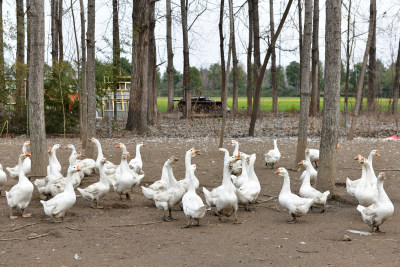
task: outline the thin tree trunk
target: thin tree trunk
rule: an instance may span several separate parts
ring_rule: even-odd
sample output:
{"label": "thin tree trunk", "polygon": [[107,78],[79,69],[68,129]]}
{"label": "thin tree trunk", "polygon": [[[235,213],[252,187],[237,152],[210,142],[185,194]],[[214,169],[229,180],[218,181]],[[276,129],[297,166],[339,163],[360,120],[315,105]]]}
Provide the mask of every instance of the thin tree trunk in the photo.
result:
{"label": "thin tree trunk", "polygon": [[120,61],[120,50],[119,27],[119,0],[113,0],[113,106],[114,104],[113,114],[114,120],[118,120],[118,113],[117,96],[117,92],[119,85],[118,80],[118,76],[121,74],[120,71],[121,66]]}
{"label": "thin tree trunk", "polygon": [[[234,114],[238,112],[238,60],[236,48],[235,34],[234,17],[232,14],[231,22],[233,25],[233,29],[231,33],[232,35],[232,43],[231,47],[232,51],[232,67],[233,67],[232,71],[233,84],[232,82],[233,90],[233,96],[232,111]],[[228,80],[227,79],[229,85],[229,78]],[[229,74],[229,69],[227,71]],[[228,64],[229,66],[229,61]]]}
{"label": "thin tree trunk", "polygon": [[340,112],[340,85],[341,63],[341,0],[332,0],[326,2],[326,24],[325,45],[326,49],[325,58],[325,82],[324,101],[322,127],[320,146],[320,156],[318,172],[318,178],[317,189],[322,192],[330,190],[332,196],[335,192],[335,180],[337,177],[337,148],[339,134]]}
{"label": "thin tree trunk", "polygon": [[[82,127],[82,121],[83,121],[82,116],[82,99],[81,82],[81,78],[80,61],[79,46],[76,28],[75,16],[74,13],[73,0],[71,0],[71,11],[73,23],[74,35],[76,48],[77,58],[77,73],[78,77],[77,86],[79,100],[79,104],[80,124],[80,128],[81,126]],[[81,130],[82,132],[82,128],[81,128]]]}
{"label": "thin tree trunk", "polygon": [[[299,48],[300,60],[299,61],[300,65],[300,73],[301,73],[303,57],[302,55],[303,37],[303,33],[302,16],[302,11],[301,0],[298,0],[298,10],[299,14],[298,18],[299,24]],[[301,86],[300,84],[299,93],[301,93]],[[301,74],[298,76],[301,77]]]}
{"label": "thin tree trunk", "polygon": [[173,58],[174,56],[172,46],[172,23],[171,12],[172,14],[171,5],[171,0],[166,0],[166,27],[167,35],[166,33],[167,42],[168,66],[167,64],[168,86],[168,105],[167,112],[169,113],[173,112],[174,108],[174,73]]}
{"label": "thin tree trunk", "polygon": [[249,27],[249,34],[247,56],[247,114],[249,117],[252,113],[253,99],[253,78],[252,80],[253,72],[252,62],[253,40],[253,23],[252,0],[248,0],[248,5]]}
{"label": "thin tree trunk", "polygon": [[[6,87],[5,86],[5,78],[4,73],[5,69],[4,60],[4,44],[3,37],[4,33],[3,26],[3,0],[0,0],[0,96],[3,97],[4,97],[6,92],[5,91]],[[3,101],[0,101],[0,108],[3,108]]]}
{"label": "thin tree trunk", "polygon": [[134,0],[134,6],[132,14],[133,26],[132,55],[132,72],[129,108],[126,129],[131,131],[135,130],[139,134],[145,134],[149,129],[147,122],[148,98],[148,59],[149,48],[148,44],[149,26],[149,21],[148,14],[149,4],[147,0]]}
{"label": "thin tree trunk", "polygon": [[261,77],[263,77],[270,57],[272,53],[272,47],[275,46],[276,41],[279,36],[280,33],[286,19],[293,1],[294,0],[289,0],[279,25],[275,34],[271,41],[271,43],[268,48],[263,64],[260,71],[260,78],[256,80],[256,83],[254,97],[254,104],[250,123],[249,130],[249,136],[254,136],[256,120],[257,120],[260,103],[261,87],[263,80]]}
{"label": "thin tree trunk", "polygon": [[[226,114],[227,100],[227,96],[229,80],[229,74],[232,49],[234,37],[233,38],[234,32],[234,25],[233,20],[234,22],[233,11],[233,5],[232,0],[228,0],[229,4],[229,8],[230,28],[230,35],[229,42],[228,55],[226,71],[225,76],[225,82],[224,84],[225,88],[223,88],[224,97],[225,101],[223,101],[222,106],[222,120],[221,131],[220,135],[219,148],[223,147],[224,136],[226,123]],[[224,4],[224,0],[222,0],[221,2],[221,6],[222,12],[221,10],[220,16],[222,13],[223,16]],[[224,54],[220,56],[224,57]]]}
{"label": "thin tree trunk", "polygon": [[221,83],[222,81],[221,88],[221,100],[224,107],[225,104],[227,99],[224,97],[228,95],[225,91],[226,87],[225,88],[226,80],[225,60],[224,47],[224,39],[223,28],[224,8],[224,0],[221,0],[220,7],[219,27],[220,50],[221,66]]}
{"label": "thin tree trunk", "polygon": [[[252,12],[253,10],[253,20],[254,50],[254,80],[257,81],[260,74],[261,63],[260,54],[260,38],[259,23],[259,19],[258,4],[259,0],[252,0],[253,7]],[[260,106],[257,106],[258,110],[257,111],[259,114],[260,110]],[[253,101],[255,102],[255,98],[256,96],[254,93]],[[263,80],[264,74],[262,77],[261,75],[261,80]],[[261,93],[258,97],[259,98],[261,97]],[[260,99],[256,100],[260,102]]]}
{"label": "thin tree trunk", "polygon": [[[363,63],[357,87],[357,94],[355,107],[350,129],[348,135],[347,139],[349,140],[353,140],[354,136],[355,129],[358,119],[359,114],[362,107],[362,101],[363,89],[365,73],[367,65],[367,61],[371,44],[372,40],[373,31],[374,23],[373,24],[375,12],[370,12],[370,18],[368,36],[366,47],[363,60]],[[371,0],[371,6],[375,6],[376,0]]]}
{"label": "thin tree trunk", "polygon": [[24,75],[25,71],[24,70],[25,52],[24,41],[25,37],[24,22],[24,5],[23,0],[16,0],[17,27],[17,40],[16,63],[16,113],[17,117],[23,117],[24,111],[24,105],[25,101],[24,96]]}
{"label": "thin tree trunk", "polygon": [[[277,113],[278,99],[278,89],[276,73],[276,60],[275,47],[276,46],[272,47],[271,70],[272,91],[272,109],[273,113]],[[271,38],[273,38],[275,29],[274,28],[274,17],[273,0],[269,0],[270,12],[270,26]]]}
{"label": "thin tree trunk", "polygon": [[377,10],[376,5],[376,1],[372,2],[374,3],[371,2],[370,9],[370,13],[374,13],[369,15],[371,16],[369,17],[374,18],[373,25],[373,31],[371,39],[371,45],[369,53],[368,78],[368,88],[367,107],[367,111],[370,113],[374,113],[376,110],[376,103],[375,101],[377,93],[376,82],[376,16]]}
{"label": "thin tree trunk", "polygon": [[87,130],[87,123],[88,117],[87,112],[87,103],[88,97],[86,77],[87,76],[86,69],[86,42],[85,15],[84,11],[85,11],[83,0],[80,0],[80,7],[81,29],[81,39],[82,61],[82,69],[81,74],[82,72],[81,87],[81,96],[82,96],[81,100],[82,114],[80,129],[81,139],[82,145],[82,149],[86,149],[87,139],[88,139]]}
{"label": "thin tree trunk", "polygon": [[320,100],[319,89],[319,46],[318,42],[319,34],[319,0],[314,0],[314,7],[313,22],[312,45],[312,88],[311,99],[310,112],[310,116],[317,116],[319,112],[318,105]]}
{"label": "thin tree trunk", "polygon": [[58,61],[58,14],[58,4],[59,0],[51,0],[51,26],[52,52],[51,51],[53,66],[57,65],[56,64],[56,61]]}
{"label": "thin tree trunk", "polygon": [[399,45],[397,58],[396,63],[395,79],[393,85],[392,92],[393,90],[393,95],[392,114],[393,114],[397,116],[398,110],[398,102],[399,90],[400,72],[400,38],[399,41]]}
{"label": "thin tree trunk", "polygon": [[[188,33],[187,16],[188,4],[188,0],[181,0],[181,15],[182,23],[183,45],[183,56],[184,60],[183,73],[183,81],[184,97],[186,105],[185,110],[183,114],[190,118],[191,112],[191,108],[190,79],[190,75],[189,52]],[[188,115],[187,113],[186,111],[188,111]]]}
{"label": "thin tree trunk", "polygon": [[[27,65],[28,67],[26,73],[26,79],[25,86],[26,98],[28,101],[29,97],[29,73],[30,73],[29,69],[31,53],[31,49],[30,45],[31,41],[31,35],[30,24],[31,20],[30,15],[30,0],[26,0],[26,9],[27,17],[26,21],[27,25]],[[4,62],[4,60],[0,62]],[[3,68],[4,70],[4,65]]]}
{"label": "thin tree trunk", "polygon": [[349,0],[347,24],[347,31],[346,50],[346,67],[345,86],[344,91],[345,97],[345,101],[346,111],[347,113],[348,107],[348,90],[349,84],[350,64],[350,57],[351,53],[350,46],[350,36],[351,16],[351,6],[352,2],[353,1]]}
{"label": "thin tree trunk", "polygon": [[[87,17],[88,15],[87,44],[87,103],[87,134],[90,138],[96,136],[96,91],[95,68],[95,0],[88,0]],[[94,158],[94,146],[92,142],[88,142],[85,151],[86,156],[90,158]]]}
{"label": "thin tree trunk", "polygon": [[156,102],[157,104],[156,75],[156,51],[155,28],[155,2],[151,1],[149,5],[149,51],[148,74],[148,89],[149,87],[148,94],[148,113],[147,117],[149,125],[153,125],[155,121],[157,112],[157,107]]}
{"label": "thin tree trunk", "polygon": [[29,77],[29,86],[30,90],[29,107],[30,134],[32,161],[32,176],[45,176],[47,172],[47,148],[44,111],[44,47],[45,43],[44,6],[44,0],[30,0],[31,2],[30,16],[31,20],[31,34],[36,37],[31,40],[31,53],[32,51],[30,66],[31,75]]}
{"label": "thin tree trunk", "polygon": [[301,55],[302,59],[300,79],[300,85],[301,89],[300,94],[300,115],[298,131],[298,136],[297,149],[295,165],[296,167],[299,161],[303,160],[305,156],[304,152],[307,146],[308,130],[309,123],[308,118],[309,113],[310,95],[310,54],[311,50],[312,30],[312,0],[305,0],[304,34]]}
{"label": "thin tree trunk", "polygon": [[64,55],[63,44],[63,27],[62,23],[63,11],[63,0],[59,0],[59,4],[58,9],[59,7],[58,14],[58,32],[59,50],[59,62],[63,62]]}

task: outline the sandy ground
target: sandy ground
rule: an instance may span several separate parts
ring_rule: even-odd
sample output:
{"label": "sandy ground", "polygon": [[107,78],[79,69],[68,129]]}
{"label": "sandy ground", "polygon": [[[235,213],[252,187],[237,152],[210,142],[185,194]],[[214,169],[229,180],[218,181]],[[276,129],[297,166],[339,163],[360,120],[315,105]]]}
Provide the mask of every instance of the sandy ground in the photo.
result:
{"label": "sandy ground", "polygon": [[[77,198],[76,204],[70,209],[63,223],[54,223],[45,215],[36,188],[27,212],[32,213],[32,218],[8,219],[9,211],[5,197],[0,198],[0,265],[11,266],[34,265],[57,266],[98,266],[102,265],[155,266],[221,266],[234,265],[263,266],[350,266],[361,265],[400,266],[400,225],[399,164],[400,142],[385,142],[375,139],[357,139],[351,142],[340,140],[344,148],[338,151],[338,172],[336,192],[341,199],[330,201],[325,213],[310,213],[300,218],[298,224],[288,224],[289,214],[279,206],[277,199],[283,180],[270,169],[266,169],[263,154],[273,147],[272,138],[239,138],[241,152],[258,154],[255,169],[262,186],[259,201],[270,200],[259,204],[252,213],[240,208],[238,214],[241,224],[235,225],[232,218],[224,218],[221,224],[210,210],[200,222],[201,226],[187,229],[180,229],[187,222],[183,211],[174,211],[173,216],[178,219],[169,223],[161,221],[163,213],[155,208],[150,200],[145,199],[139,190],[132,194],[132,201],[119,201],[116,193],[112,191],[103,199],[104,210],[90,208],[90,204],[82,198]],[[175,176],[180,180],[184,175],[184,152],[194,146],[203,153],[192,160],[197,166],[196,175],[200,181],[199,195],[204,199],[201,187],[213,188],[221,183],[223,154],[217,150],[217,139],[207,137],[190,139],[170,138],[136,138],[100,139],[106,157],[114,163],[119,163],[120,151],[113,146],[119,142],[125,143],[129,151],[134,155],[136,142],[144,141],[145,145],[142,150],[145,175],[142,185],[146,185],[160,179],[162,165],[169,156],[174,155],[180,159],[174,167]],[[357,153],[367,156],[372,149],[378,149],[382,156],[374,159],[375,172],[386,170],[385,188],[395,207],[395,212],[392,218],[383,224],[381,228],[385,234],[366,236],[349,233],[348,229],[369,231],[356,208],[356,200],[348,195],[343,185],[347,176],[355,180],[361,176],[360,164],[352,160]],[[15,164],[24,139],[0,139],[0,163],[7,167]],[[278,142],[282,157],[277,167],[294,167],[296,139],[282,138]],[[73,143],[79,148],[79,139],[48,139],[48,145]],[[69,151],[61,149],[57,155],[66,173]],[[291,189],[297,193],[300,186],[298,179],[300,173],[291,171]],[[98,173],[83,180],[81,187],[85,187],[98,180]],[[318,141],[310,141],[310,147],[318,148]],[[7,190],[17,182],[9,180]],[[343,241],[344,235],[348,235],[352,241]],[[226,145],[232,152],[233,147]]]}

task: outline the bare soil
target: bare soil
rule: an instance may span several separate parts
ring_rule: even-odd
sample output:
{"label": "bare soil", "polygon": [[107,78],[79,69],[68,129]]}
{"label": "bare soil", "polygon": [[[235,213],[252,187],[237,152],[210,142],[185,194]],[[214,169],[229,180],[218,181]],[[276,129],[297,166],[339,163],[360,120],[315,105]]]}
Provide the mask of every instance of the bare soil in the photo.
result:
{"label": "bare soil", "polygon": [[[399,160],[400,142],[385,142],[378,139],[357,139],[352,142],[341,140],[343,149],[338,150],[338,174],[335,200],[330,200],[325,213],[310,213],[300,218],[297,224],[288,224],[289,214],[279,206],[277,198],[283,182],[275,173],[276,169],[266,169],[263,154],[273,147],[272,137],[261,136],[253,138],[238,138],[241,151],[258,154],[255,169],[261,183],[262,189],[259,199],[261,203],[256,205],[254,211],[248,212],[241,207],[238,212],[240,224],[233,224],[233,218],[224,218],[221,224],[210,210],[200,222],[200,227],[180,229],[187,222],[183,211],[176,211],[172,214],[177,220],[170,222],[161,221],[163,212],[156,209],[151,201],[145,199],[140,190],[132,194],[132,201],[120,201],[117,194],[112,191],[102,200],[103,210],[89,208],[91,204],[79,197],[67,214],[64,223],[55,223],[45,215],[36,188],[27,212],[32,214],[31,218],[8,219],[9,209],[5,197],[0,198],[0,265],[11,266],[34,265],[57,266],[99,266],[103,265],[118,266],[180,266],[184,265],[197,266],[205,265],[212,266],[244,265],[253,266],[327,266],[348,266],[361,265],[400,266],[400,226],[399,221],[400,197],[398,193],[400,170]],[[133,156],[136,143],[143,141],[146,145],[142,148],[145,176],[142,185],[148,185],[160,178],[162,165],[169,156],[174,155],[180,159],[174,167],[175,176],[181,180],[184,175],[184,152],[194,146],[203,153],[192,160],[197,166],[196,175],[200,181],[199,195],[204,199],[201,186],[211,189],[221,184],[223,154],[217,150],[218,139],[207,135],[187,139],[162,135],[142,138],[132,135],[120,133],[118,138],[100,138],[105,156],[114,163],[120,162],[120,150],[114,147],[117,142],[124,142]],[[386,171],[387,178],[385,188],[395,207],[394,216],[382,225],[383,234],[366,236],[349,233],[349,229],[369,231],[356,208],[357,201],[348,195],[343,185],[347,176],[357,180],[361,174],[360,165],[352,159],[358,153],[367,156],[372,149],[378,149],[382,156],[374,159],[375,172]],[[0,139],[0,163],[4,166],[15,166],[24,138]],[[294,168],[296,138],[282,137],[277,142],[283,156],[277,167]],[[48,145],[72,143],[79,148],[80,144],[78,138],[68,139],[48,138]],[[301,173],[290,171],[292,191],[298,192],[300,185],[298,179]],[[69,151],[63,149],[56,153],[66,173]],[[97,181],[100,176],[96,174],[83,180],[81,187],[85,187]],[[318,148],[318,139],[311,139],[309,143],[311,148]],[[227,137],[225,143],[229,151],[233,150]],[[17,182],[10,179],[6,191]],[[344,241],[346,234],[351,241]]]}

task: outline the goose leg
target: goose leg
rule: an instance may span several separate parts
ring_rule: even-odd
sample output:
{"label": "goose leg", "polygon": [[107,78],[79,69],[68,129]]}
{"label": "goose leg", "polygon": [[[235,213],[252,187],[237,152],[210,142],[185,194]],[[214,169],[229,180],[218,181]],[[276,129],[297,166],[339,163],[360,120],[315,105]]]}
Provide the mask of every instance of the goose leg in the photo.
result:
{"label": "goose leg", "polygon": [[292,220],[288,220],[288,223],[295,224],[293,223],[297,223],[297,220],[295,215],[291,214],[292,218]]}
{"label": "goose leg", "polygon": [[126,199],[129,200],[131,200],[131,198],[128,192],[126,195]]}
{"label": "goose leg", "polygon": [[198,223],[193,226],[200,226],[199,221],[201,220],[199,219],[195,219],[197,222]]}
{"label": "goose leg", "polygon": [[168,218],[171,220],[178,220],[174,218],[172,216],[172,211],[173,210],[169,209],[169,214]]}
{"label": "goose leg", "polygon": [[181,226],[182,229],[187,228],[189,228],[191,226],[192,222],[192,218],[188,217],[188,220],[186,225],[185,226]]}
{"label": "goose leg", "polygon": [[235,220],[234,219],[234,224],[239,224],[237,214],[238,213],[234,212]]}
{"label": "goose leg", "polygon": [[103,209],[104,207],[100,205],[99,204],[97,198],[95,201],[96,203],[96,207],[95,208],[99,209]]}
{"label": "goose leg", "polygon": [[17,217],[18,216],[13,216],[13,208],[11,208],[10,213],[10,219],[16,219]]}
{"label": "goose leg", "polygon": [[31,214],[25,214],[25,209],[21,209],[22,213],[22,217],[27,218],[31,217]]}
{"label": "goose leg", "polygon": [[171,220],[166,214],[166,210],[164,210],[164,215],[162,219],[167,222],[170,222]]}

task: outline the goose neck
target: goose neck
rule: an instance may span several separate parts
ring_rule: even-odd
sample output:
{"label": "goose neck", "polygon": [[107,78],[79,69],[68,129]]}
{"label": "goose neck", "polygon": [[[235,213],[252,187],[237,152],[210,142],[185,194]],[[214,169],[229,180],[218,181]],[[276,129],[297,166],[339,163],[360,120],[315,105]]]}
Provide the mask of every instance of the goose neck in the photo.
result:
{"label": "goose neck", "polygon": [[282,188],[282,192],[291,192],[290,185],[290,179],[288,174],[285,174],[283,183]]}
{"label": "goose neck", "polygon": [[141,160],[141,156],[140,149],[141,145],[137,145],[136,148],[136,153],[135,157],[140,160]]}
{"label": "goose neck", "polygon": [[98,152],[97,156],[97,160],[95,161],[99,162],[104,156],[103,155],[101,144],[96,140],[97,141],[93,141],[97,147]]}
{"label": "goose neck", "polygon": [[223,175],[223,179],[222,183],[223,185],[228,184],[231,182],[231,177],[230,179],[231,172],[229,168],[229,161],[226,161],[224,164]]}

